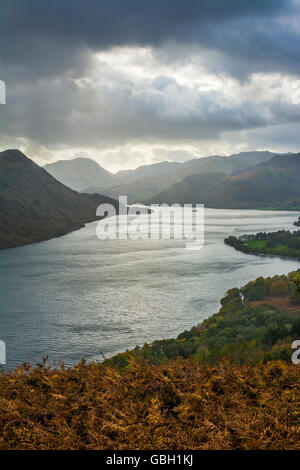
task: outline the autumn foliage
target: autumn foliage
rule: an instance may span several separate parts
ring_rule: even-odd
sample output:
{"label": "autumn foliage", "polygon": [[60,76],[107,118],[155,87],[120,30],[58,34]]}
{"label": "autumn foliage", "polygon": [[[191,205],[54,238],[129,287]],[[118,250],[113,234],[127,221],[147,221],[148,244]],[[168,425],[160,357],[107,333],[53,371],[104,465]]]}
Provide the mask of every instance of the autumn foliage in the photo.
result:
{"label": "autumn foliage", "polygon": [[73,368],[66,368],[62,365],[55,369],[48,368],[44,362],[33,369],[25,365],[7,373],[2,372],[0,378],[0,449],[7,449],[232,449],[300,449],[300,370],[299,366],[277,361],[251,366],[222,362],[217,365],[200,364],[191,359],[173,361],[166,365],[148,366],[137,363],[133,359],[126,370],[119,370],[108,365],[95,363],[88,365],[83,362]]}

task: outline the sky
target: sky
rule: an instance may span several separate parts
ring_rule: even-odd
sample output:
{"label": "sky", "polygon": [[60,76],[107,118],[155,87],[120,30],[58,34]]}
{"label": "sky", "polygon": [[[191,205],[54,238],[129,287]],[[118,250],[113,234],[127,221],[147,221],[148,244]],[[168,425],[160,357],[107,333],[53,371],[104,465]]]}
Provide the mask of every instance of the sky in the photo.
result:
{"label": "sky", "polygon": [[6,83],[6,104],[0,104],[1,149],[18,148],[41,165],[61,159],[84,157],[92,158],[111,172],[165,160],[180,161],[216,154],[223,155],[252,150],[266,150],[281,152],[300,152],[300,0],[72,0],[0,0],[0,79]]}

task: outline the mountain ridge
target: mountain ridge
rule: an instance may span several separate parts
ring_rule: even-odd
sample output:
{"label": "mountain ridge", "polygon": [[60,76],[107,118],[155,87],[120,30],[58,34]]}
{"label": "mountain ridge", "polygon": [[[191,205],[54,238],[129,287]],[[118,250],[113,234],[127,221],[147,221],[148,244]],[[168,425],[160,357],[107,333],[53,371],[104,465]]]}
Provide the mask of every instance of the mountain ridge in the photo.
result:
{"label": "mountain ridge", "polygon": [[184,162],[168,161],[164,161],[152,164],[142,165],[134,169],[128,170],[121,170],[115,174],[124,184],[131,183],[140,179],[148,178],[150,176],[155,176],[172,173],[177,170],[189,167],[194,167],[199,164],[201,166],[206,163],[210,163],[216,160],[218,160],[226,165],[231,161],[241,162],[239,163],[245,162],[246,166],[249,166],[249,159],[253,161],[253,164],[261,163],[265,159],[271,158],[275,153],[267,151],[254,151],[252,152],[242,152],[228,156],[214,155],[206,156],[208,157],[193,158]]}
{"label": "mountain ridge", "polygon": [[300,174],[300,153],[286,156],[275,156],[270,160],[230,175],[222,173],[201,173],[188,176],[181,182],[173,185],[147,201],[146,204],[157,203],[179,204],[192,203],[202,203],[211,208],[229,209],[260,209],[269,208],[290,209],[300,207],[300,188],[299,184]]}
{"label": "mountain ridge", "polygon": [[[158,174],[142,178],[120,185],[111,187],[104,191],[104,194],[115,198],[122,194],[127,194],[130,203],[139,202],[143,202],[154,196],[172,185],[181,181],[187,176],[200,172],[223,172],[226,174],[230,174],[239,170],[242,170],[260,162],[270,159],[277,154],[267,151],[256,151],[254,152],[243,152],[238,154],[234,154],[228,157],[214,155],[197,159],[193,159],[183,163],[178,163],[177,169],[168,173]],[[159,164],[145,166],[139,167],[135,170],[131,170],[134,176],[136,170],[152,167],[152,170],[159,168]],[[102,188],[93,187],[85,188],[85,192],[101,192]],[[161,162],[164,164],[168,162]]]}

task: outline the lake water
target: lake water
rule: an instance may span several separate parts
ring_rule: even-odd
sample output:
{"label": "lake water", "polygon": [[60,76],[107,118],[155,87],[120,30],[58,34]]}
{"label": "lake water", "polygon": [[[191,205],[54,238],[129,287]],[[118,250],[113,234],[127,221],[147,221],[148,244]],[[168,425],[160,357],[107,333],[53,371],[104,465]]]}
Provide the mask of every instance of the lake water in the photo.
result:
{"label": "lake water", "polygon": [[298,261],[269,257],[246,255],[224,245],[223,241],[226,236],[294,228],[292,224],[299,213],[205,209],[205,244],[203,249],[198,251],[185,250],[185,242],[170,240],[110,240],[100,241],[96,236],[96,223],[89,224],[83,229],[47,242],[0,251],[1,306],[0,313],[0,339],[5,341],[7,350],[7,367],[12,367],[25,361],[36,363],[47,354],[51,362],[60,358],[68,365],[72,365],[84,357],[88,360],[102,360],[102,351],[107,358],[118,352],[158,339],[175,336],[218,311],[220,299],[229,288],[241,286],[260,275],[267,276],[287,273],[300,267]]}

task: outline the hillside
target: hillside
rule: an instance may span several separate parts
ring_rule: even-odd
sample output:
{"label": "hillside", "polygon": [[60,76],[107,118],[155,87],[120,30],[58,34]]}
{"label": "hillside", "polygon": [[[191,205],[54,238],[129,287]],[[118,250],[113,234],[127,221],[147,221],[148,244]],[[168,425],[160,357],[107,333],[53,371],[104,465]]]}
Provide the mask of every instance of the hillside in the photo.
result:
{"label": "hillside", "polygon": [[154,163],[156,164],[143,165],[131,170],[121,170],[114,175],[124,184],[128,184],[137,180],[160,175],[170,173],[176,170],[185,166],[184,163],[173,162],[163,161],[165,162]]}
{"label": "hillside", "polygon": [[132,183],[124,184],[109,188],[90,187],[85,189],[85,193],[93,193],[104,194],[110,197],[117,199],[121,195],[126,195],[130,204],[138,202],[138,204],[158,193],[165,187],[169,186],[168,181],[170,181],[171,176],[161,175],[161,176],[145,178],[146,179],[140,179]]}
{"label": "hillside", "polygon": [[70,160],[60,160],[54,163],[45,165],[44,167],[48,173],[52,175],[56,179],[65,185],[77,191],[85,191],[86,188],[93,186],[105,188],[118,185],[120,182],[114,175],[103,168],[97,163],[94,160],[86,158],[77,158]]}
{"label": "hillside", "polygon": [[85,223],[90,222],[96,219],[96,207],[102,203],[109,202],[116,207],[118,202],[104,196],[79,194],[65,186],[52,177],[46,170],[40,167],[18,150],[8,150],[0,153],[0,193],[1,197],[0,208],[0,248],[8,248],[49,239],[83,227]]}
{"label": "hillside", "polygon": [[254,209],[295,209],[300,208],[300,187],[299,183],[300,173],[300,154],[285,156],[275,156],[270,160],[255,166],[230,175],[222,173],[202,173],[193,175],[186,178],[181,182],[173,185],[148,201],[146,203],[178,203],[182,204],[189,203],[202,203],[211,208]]}
{"label": "hillside", "polygon": [[275,156],[275,154],[267,151],[256,151],[252,152],[244,152],[226,157],[217,156],[213,156],[192,160],[188,164],[188,169],[183,169],[182,174],[188,175],[190,174],[214,172],[221,172],[228,175],[244,169],[249,168],[269,160]]}
{"label": "hillside", "polygon": [[253,152],[244,152],[227,157],[217,156],[217,155],[189,160],[184,162],[168,162],[168,161],[152,164],[140,166],[138,168],[131,170],[121,170],[115,175],[122,183],[126,184],[134,182],[141,179],[145,179],[154,176],[159,176],[182,171],[184,176],[188,175],[190,170],[198,167],[202,171],[213,171],[229,173],[252,166],[272,158],[276,154],[266,151],[255,151]]}
{"label": "hillside", "polygon": [[186,176],[201,172],[205,173],[209,170],[211,172],[216,172],[223,171],[226,175],[238,169],[244,168],[244,164],[237,161],[233,161],[228,157],[212,156],[210,157],[204,158],[191,161],[177,169],[169,173],[159,174],[154,177],[139,179],[128,184],[110,188],[108,194],[115,198],[118,194],[128,194],[128,196],[132,202],[138,201],[142,202],[158,193],[162,190],[168,187],[174,183],[182,181]]}
{"label": "hillside", "polygon": [[142,202],[154,196],[163,190],[170,187],[174,183],[181,182],[185,177],[195,174],[211,172],[217,173],[221,172],[227,175],[252,166],[270,159],[276,154],[269,152],[258,152],[245,152],[227,157],[217,156],[213,156],[190,160],[184,163],[167,162],[139,167],[135,170],[127,170],[116,175],[121,179],[124,178],[124,184],[113,187],[103,191],[102,187],[91,187],[86,189],[85,192],[101,192],[117,199],[120,194],[127,194],[129,202]]}
{"label": "hillside", "polygon": [[244,168],[250,167],[270,160],[270,159],[276,155],[274,152],[264,151],[254,151],[252,152],[243,152],[236,154],[234,154],[229,157],[232,161],[236,161],[238,160],[240,165],[244,165]]}

